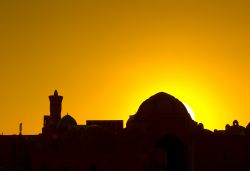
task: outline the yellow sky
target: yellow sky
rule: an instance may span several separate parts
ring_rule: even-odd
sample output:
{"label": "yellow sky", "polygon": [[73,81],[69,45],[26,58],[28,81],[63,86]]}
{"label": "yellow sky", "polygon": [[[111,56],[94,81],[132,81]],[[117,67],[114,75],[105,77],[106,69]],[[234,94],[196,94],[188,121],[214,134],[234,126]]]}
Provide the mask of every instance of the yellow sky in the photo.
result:
{"label": "yellow sky", "polygon": [[148,97],[160,91],[166,92],[173,95],[190,106],[196,115],[196,120],[203,123],[207,129],[224,129],[225,125],[236,119],[245,127],[250,120],[249,98],[250,76],[250,41],[250,1],[246,0],[205,0],[201,1],[169,0],[99,0],[43,1],[25,1],[12,0],[8,1],[0,1],[0,104],[1,108],[0,121],[0,132],[7,134],[18,134],[18,124],[22,121],[24,134],[37,134],[41,132],[43,115],[49,113],[49,103],[48,96],[58,89],[60,95],[64,95],[62,115],[69,113],[77,120],[78,124],[84,124],[86,119],[126,119],[137,111],[140,104]]}

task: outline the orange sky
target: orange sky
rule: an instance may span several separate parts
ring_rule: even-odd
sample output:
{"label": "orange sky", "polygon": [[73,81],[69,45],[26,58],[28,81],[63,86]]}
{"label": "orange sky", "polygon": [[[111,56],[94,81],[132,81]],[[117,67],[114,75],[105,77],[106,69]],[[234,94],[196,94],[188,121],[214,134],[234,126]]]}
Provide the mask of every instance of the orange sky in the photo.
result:
{"label": "orange sky", "polygon": [[58,89],[59,93],[64,96],[62,115],[68,113],[74,117],[79,124],[84,124],[86,119],[122,119],[127,120],[128,116],[134,114],[145,99],[159,91],[163,91],[173,95],[190,106],[196,115],[196,120],[203,123],[206,129],[224,129],[225,125],[236,119],[245,127],[250,120],[249,98],[250,76],[250,42],[250,0],[205,0],[201,1],[169,0],[104,0],[74,0],[66,1],[60,0],[51,2],[51,0],[29,1],[9,0],[0,2],[0,80],[0,104],[1,108],[0,121],[0,132],[7,134],[18,134],[18,123],[23,122],[23,134],[37,134],[41,132],[43,115],[49,113],[49,103],[48,96]]}

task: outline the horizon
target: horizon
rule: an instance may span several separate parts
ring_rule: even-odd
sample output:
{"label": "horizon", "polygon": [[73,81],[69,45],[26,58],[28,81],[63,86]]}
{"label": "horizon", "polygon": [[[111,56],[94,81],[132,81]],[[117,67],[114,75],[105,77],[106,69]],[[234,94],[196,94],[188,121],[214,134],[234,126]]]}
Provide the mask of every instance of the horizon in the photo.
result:
{"label": "horizon", "polygon": [[[92,121],[122,121],[123,123],[123,129],[127,128],[126,127],[127,120],[117,119],[110,119],[106,118],[108,119],[93,119],[85,120],[85,122],[84,123],[80,123],[76,121],[77,125],[86,125],[87,122]],[[190,114],[192,113],[189,112],[193,112],[192,110],[187,104],[181,101],[180,101],[185,108],[192,119],[197,125],[202,124],[203,127],[205,125],[201,122],[197,122],[195,119],[195,115],[194,113]],[[27,136],[30,135],[39,135],[43,133],[41,132],[40,132],[36,134],[23,134],[22,132],[23,128],[23,123],[21,122],[19,123],[19,132],[16,134],[3,134],[3,131],[1,135],[5,135],[9,136],[14,135],[20,135],[20,132],[21,132],[21,135]],[[175,98],[174,96],[165,92],[159,92],[153,95],[152,95],[143,101],[142,103],[144,102],[153,96],[157,95],[158,94],[163,93],[174,97]],[[227,125],[233,126],[235,124],[233,124],[236,120],[238,123],[237,119],[232,121],[232,125],[231,123],[227,123],[225,124],[225,128],[220,130],[225,131]],[[75,117],[68,113],[65,114],[60,117],[62,118],[68,115],[74,118]],[[206,129],[205,127],[203,128],[212,132],[220,131],[219,130],[215,128],[214,130]],[[248,126],[246,125],[244,126],[239,124],[239,126],[243,126],[245,128]],[[61,95],[58,91],[58,95],[63,97],[63,95]],[[139,105],[138,108],[139,110],[139,107],[142,105]],[[137,112],[133,114],[137,114],[138,110]],[[49,95],[50,96],[54,94]],[[177,100],[179,100],[178,97]],[[133,116],[132,115],[128,115],[131,116]],[[47,115],[48,116],[51,114]],[[56,89],[55,91],[57,91]],[[21,124],[22,126],[20,126]],[[21,129],[22,129],[21,131],[20,130]],[[250,124],[250,121],[249,122]]]}

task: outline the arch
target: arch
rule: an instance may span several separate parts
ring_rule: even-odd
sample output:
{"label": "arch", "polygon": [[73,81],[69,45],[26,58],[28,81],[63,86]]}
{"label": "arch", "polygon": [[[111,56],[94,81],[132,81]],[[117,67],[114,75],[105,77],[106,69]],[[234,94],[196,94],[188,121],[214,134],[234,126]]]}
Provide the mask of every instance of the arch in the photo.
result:
{"label": "arch", "polygon": [[162,150],[165,152],[164,159],[165,163],[162,165],[161,165],[159,169],[166,171],[188,171],[188,160],[187,149],[184,143],[178,138],[175,135],[169,134],[165,136],[156,144],[156,146],[157,148]]}
{"label": "arch", "polygon": [[92,164],[90,168],[90,171],[98,171],[98,168],[96,164]]}

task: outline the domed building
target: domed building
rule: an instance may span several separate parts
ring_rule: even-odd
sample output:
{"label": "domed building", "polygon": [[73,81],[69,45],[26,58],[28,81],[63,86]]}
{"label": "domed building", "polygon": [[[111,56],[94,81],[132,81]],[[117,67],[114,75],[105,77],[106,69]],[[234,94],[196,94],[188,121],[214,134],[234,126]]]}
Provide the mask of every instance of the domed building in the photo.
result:
{"label": "domed building", "polygon": [[69,114],[65,115],[64,117],[62,117],[57,126],[57,129],[61,132],[66,132],[72,129],[77,127],[77,123],[75,119],[71,116]]}
{"label": "domed building", "polygon": [[50,114],[44,116],[44,123],[41,135],[36,135],[0,136],[0,166],[1,170],[56,170],[60,171],[65,170],[76,171],[80,170],[91,171],[192,171],[219,171],[223,170],[240,171],[245,171],[250,170],[250,123],[246,128],[241,126],[236,119],[232,125],[227,124],[225,130],[217,130],[211,131],[205,129],[202,123],[195,122],[191,117],[183,103],[173,96],[163,92],[158,93],[145,100],[139,107],[136,113],[129,118],[125,128],[123,128],[123,120],[87,120],[86,124],[78,125],[76,121],[71,115],[67,114],[61,118],[62,98],[56,90],[54,94],[49,96],[50,104]]}
{"label": "domed building", "polygon": [[[166,165],[164,156],[167,154],[169,159],[168,163],[169,167],[174,169],[181,170],[188,170],[188,163],[189,157],[187,152],[191,150],[190,141],[190,137],[194,131],[195,127],[195,123],[188,112],[183,103],[174,97],[164,92],[160,92],[152,96],[143,102],[140,106],[138,110],[135,115],[130,116],[127,122],[126,132],[130,132],[128,136],[135,145],[138,143],[138,147],[140,151],[144,151],[144,155],[150,158],[160,158],[161,163],[156,161],[154,162],[145,160],[141,163],[148,163],[148,168],[155,170],[166,169]],[[135,158],[133,159],[139,161],[141,159]],[[169,162],[173,160],[176,162]],[[177,154],[177,159],[175,159]],[[142,154],[138,154],[139,156]]]}
{"label": "domed building", "polygon": [[158,140],[165,135],[169,134],[173,134],[181,139],[185,142],[187,141],[188,137],[194,129],[195,124],[187,110],[184,105],[184,104],[174,97],[164,92],[160,92],[152,96],[143,102],[140,106],[138,110],[135,115],[130,116],[127,122],[127,129],[132,129],[145,131],[144,132],[153,139]]}

